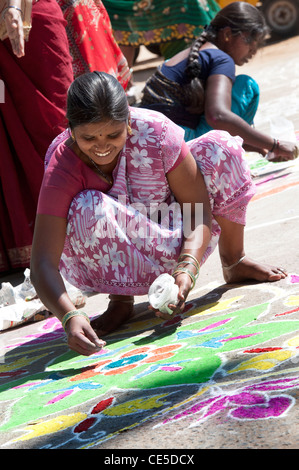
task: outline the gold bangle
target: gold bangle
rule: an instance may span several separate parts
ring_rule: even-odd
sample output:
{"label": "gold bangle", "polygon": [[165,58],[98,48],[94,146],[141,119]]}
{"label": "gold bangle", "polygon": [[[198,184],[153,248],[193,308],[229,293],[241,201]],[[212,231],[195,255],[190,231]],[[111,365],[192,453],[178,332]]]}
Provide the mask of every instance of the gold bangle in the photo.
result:
{"label": "gold bangle", "polygon": [[192,255],[188,253],[184,253],[179,256],[178,260],[179,262],[182,258],[189,257],[195,262],[199,272],[200,268],[200,264],[196,258]]}
{"label": "gold bangle", "polygon": [[74,310],[67,312],[63,317],[61,321],[64,331],[67,323],[72,317],[77,316],[82,316],[86,318],[90,325],[90,320],[88,315],[84,312],[80,310]]}
{"label": "gold bangle", "polygon": [[194,275],[196,278],[197,279],[199,275],[199,270],[196,264],[191,261],[182,261],[177,263],[176,270],[182,267],[185,268],[189,265],[193,266],[196,270],[196,273]]}
{"label": "gold bangle", "polygon": [[174,277],[180,273],[184,273],[188,274],[192,282],[192,285],[190,289],[191,290],[193,289],[196,283],[196,279],[195,277],[188,269],[184,268],[181,268],[176,270],[172,273],[173,278]]}

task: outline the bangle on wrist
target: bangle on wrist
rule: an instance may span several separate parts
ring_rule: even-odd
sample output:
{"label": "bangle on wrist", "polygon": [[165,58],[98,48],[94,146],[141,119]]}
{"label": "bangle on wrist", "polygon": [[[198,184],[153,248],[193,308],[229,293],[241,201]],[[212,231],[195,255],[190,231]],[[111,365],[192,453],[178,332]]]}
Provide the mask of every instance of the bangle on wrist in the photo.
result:
{"label": "bangle on wrist", "polygon": [[173,277],[175,277],[180,274],[182,273],[186,273],[190,278],[192,282],[192,284],[190,289],[191,291],[194,287],[196,283],[196,279],[192,272],[185,268],[177,268],[172,274]]}
{"label": "bangle on wrist", "polygon": [[[193,274],[196,280],[199,276],[200,269],[200,265],[197,259],[191,255],[187,254],[184,254],[179,256],[177,265],[175,269],[176,270],[183,268],[188,268],[188,265],[190,265],[194,267],[195,269],[195,274]],[[191,261],[187,259],[184,260],[184,258],[189,258],[187,257],[191,258]]]}
{"label": "bangle on wrist", "polygon": [[196,264],[191,261],[181,261],[177,263],[176,269],[183,267],[183,268],[187,268],[189,264],[195,268],[195,273],[196,279],[199,275],[199,270]]}
{"label": "bangle on wrist", "polygon": [[274,142],[272,147],[269,152],[271,153],[275,151],[275,149],[278,149],[279,147],[279,140],[278,140],[274,138]]}
{"label": "bangle on wrist", "polygon": [[[187,253],[184,253],[179,256],[177,265],[172,275],[174,278],[178,275],[182,273],[183,273],[187,274],[190,278],[192,282],[191,289],[190,288],[191,291],[194,287],[198,278],[200,269],[200,265],[197,259],[192,255]],[[192,265],[195,269],[195,274],[194,274],[188,269],[188,265]],[[187,259],[185,259],[190,257],[191,261]]]}
{"label": "bangle on wrist", "polygon": [[183,260],[184,258],[188,257],[192,259],[196,264],[196,266],[199,272],[200,266],[200,265],[197,259],[192,255],[187,253],[184,253],[180,255],[178,259],[179,262]]}
{"label": "bangle on wrist", "polygon": [[82,316],[86,318],[90,325],[90,320],[88,315],[84,312],[81,310],[71,310],[64,315],[61,321],[62,325],[64,330],[66,330],[66,325],[67,323],[72,317],[77,316]]}
{"label": "bangle on wrist", "polygon": [[21,14],[23,20],[23,11],[21,10],[22,9],[16,6],[12,5],[11,6],[7,6],[3,11],[1,16],[1,20],[4,19],[5,14],[8,10],[12,8],[18,10]]}

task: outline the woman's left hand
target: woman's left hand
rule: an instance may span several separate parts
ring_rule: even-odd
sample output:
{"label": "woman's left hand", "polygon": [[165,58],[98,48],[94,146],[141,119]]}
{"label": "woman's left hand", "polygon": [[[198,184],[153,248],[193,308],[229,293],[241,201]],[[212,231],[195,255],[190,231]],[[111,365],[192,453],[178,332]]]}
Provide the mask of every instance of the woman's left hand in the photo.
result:
{"label": "woman's left hand", "polygon": [[175,284],[177,284],[179,288],[178,297],[178,302],[176,305],[172,304],[169,304],[168,307],[173,310],[173,314],[164,313],[157,310],[150,306],[149,308],[155,311],[156,316],[165,320],[170,320],[176,315],[180,313],[184,310],[186,300],[191,288],[192,282],[189,275],[185,273],[181,273],[176,276],[175,280]]}
{"label": "woman's left hand", "polygon": [[24,37],[22,16],[20,11],[15,8],[9,8],[5,13],[4,18],[8,36],[12,47],[13,53],[19,58],[25,55]]}

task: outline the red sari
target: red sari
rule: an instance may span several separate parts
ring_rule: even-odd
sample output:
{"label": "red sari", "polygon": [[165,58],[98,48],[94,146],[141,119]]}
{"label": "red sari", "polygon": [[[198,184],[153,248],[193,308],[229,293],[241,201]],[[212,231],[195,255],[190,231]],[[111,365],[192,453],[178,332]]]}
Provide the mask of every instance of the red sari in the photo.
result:
{"label": "red sari", "polygon": [[66,92],[73,79],[72,65],[65,28],[65,22],[60,8],[55,0],[40,0],[32,7],[32,29],[25,45],[25,56],[19,59],[12,52],[9,40],[0,41],[0,79],[4,85],[5,91],[4,103],[0,102],[0,272],[29,266],[34,225],[38,197],[44,169],[44,157],[47,149],[51,142],[65,127]]}
{"label": "red sari", "polygon": [[70,50],[73,60],[73,68],[75,78],[83,73],[95,71],[102,71],[115,76],[125,90],[131,76],[128,64],[113,36],[110,20],[107,11],[100,0],[56,0],[61,8],[67,23],[66,29],[68,37]]}

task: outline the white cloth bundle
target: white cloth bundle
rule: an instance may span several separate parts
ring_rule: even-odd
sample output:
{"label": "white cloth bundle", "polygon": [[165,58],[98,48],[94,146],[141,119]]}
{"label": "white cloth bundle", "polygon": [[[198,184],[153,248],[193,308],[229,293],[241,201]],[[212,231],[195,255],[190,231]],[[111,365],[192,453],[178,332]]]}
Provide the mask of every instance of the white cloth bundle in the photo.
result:
{"label": "white cloth bundle", "polygon": [[175,279],[169,274],[166,273],[159,276],[150,286],[148,295],[150,304],[156,309],[163,313],[173,314],[173,312],[168,306],[169,303],[176,305],[178,302],[178,298],[177,298],[179,290],[178,286],[175,283]]}
{"label": "white cloth bundle", "polygon": [[[39,313],[47,310],[41,301],[37,298],[35,289],[30,280],[30,270],[27,268],[24,272],[25,279],[23,283],[15,287],[14,287],[9,283],[2,283],[0,291],[0,331],[16,326],[25,322]],[[71,300],[77,308],[85,304],[86,298],[82,292],[62,277],[68,294]]]}

